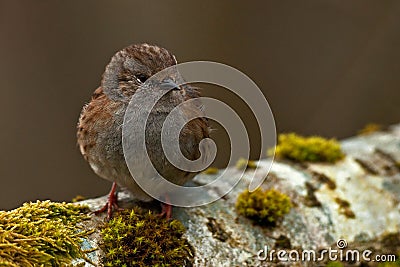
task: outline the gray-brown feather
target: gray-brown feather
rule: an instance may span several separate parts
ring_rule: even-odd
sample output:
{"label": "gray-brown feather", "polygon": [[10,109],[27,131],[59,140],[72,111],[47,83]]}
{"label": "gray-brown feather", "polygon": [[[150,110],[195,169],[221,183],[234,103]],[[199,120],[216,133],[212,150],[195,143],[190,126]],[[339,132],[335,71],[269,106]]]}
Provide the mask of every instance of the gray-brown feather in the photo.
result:
{"label": "gray-brown feather", "polygon": [[[83,108],[79,119],[77,137],[80,151],[97,175],[110,181],[115,181],[119,186],[127,188],[136,198],[144,201],[152,199],[146,193],[142,191],[132,178],[125,162],[122,145],[122,125],[125,112],[130,99],[141,84],[133,78],[139,73],[144,73],[149,76],[153,75],[163,69],[176,64],[175,57],[163,48],[144,44],[130,46],[117,53],[112,59],[103,76],[102,85],[94,93],[90,102]],[[146,132],[146,145],[150,159],[155,167],[165,178],[174,183],[181,185],[194,177],[197,173],[183,171],[178,169],[168,162],[162,150],[161,141],[161,131],[163,122],[170,111],[177,105],[185,100],[198,97],[198,90],[185,85],[179,93],[175,92],[165,95],[149,116]],[[191,160],[197,159],[200,155],[198,147],[201,140],[209,136],[209,128],[207,120],[203,118],[198,118],[188,123],[183,129],[180,136],[180,147],[184,156]],[[191,108],[202,115],[201,103],[199,102]]]}

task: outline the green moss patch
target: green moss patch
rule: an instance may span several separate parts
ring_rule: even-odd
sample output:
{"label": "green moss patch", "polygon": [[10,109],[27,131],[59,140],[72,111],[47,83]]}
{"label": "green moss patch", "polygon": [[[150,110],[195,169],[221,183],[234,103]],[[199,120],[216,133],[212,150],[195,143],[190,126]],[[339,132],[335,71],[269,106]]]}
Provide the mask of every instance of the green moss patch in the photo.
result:
{"label": "green moss patch", "polygon": [[201,173],[209,175],[218,174],[219,170],[218,168],[214,167],[210,167],[208,168]]}
{"label": "green moss patch", "polygon": [[71,201],[73,203],[79,202],[87,199],[85,198],[87,197],[85,197],[81,195],[78,195],[74,197]]}
{"label": "green moss patch", "polygon": [[131,210],[126,210],[116,213],[112,219],[104,225],[101,232],[103,240],[101,247],[105,254],[103,261],[105,266],[192,266],[192,261],[194,253],[189,243],[183,236],[185,229],[183,225],[177,220],[167,220],[149,211],[145,211],[137,206]]}
{"label": "green moss patch", "polygon": [[358,135],[366,135],[377,132],[382,130],[382,126],[380,124],[372,123],[367,123],[362,129],[358,131]]}
{"label": "green moss patch", "polygon": [[271,225],[272,226],[276,224],[283,216],[289,212],[292,206],[290,198],[286,195],[276,190],[272,189],[264,191],[259,188],[251,193],[247,190],[240,194],[237,200],[236,204],[236,208],[238,213],[251,219],[261,224]]}
{"label": "green moss patch", "polygon": [[80,258],[88,260],[86,256],[86,252],[82,250],[80,246],[82,239],[92,233],[92,231],[87,231],[80,228],[77,224],[90,218],[86,213],[87,207],[64,203],[58,203],[47,201],[38,201],[35,203],[24,203],[22,207],[9,211],[0,211],[0,266],[24,266],[28,267],[33,266],[68,266],[73,259]]}
{"label": "green moss patch", "polygon": [[[275,153],[276,157],[280,158],[284,158],[301,162],[328,162],[333,163],[343,158],[345,154],[341,151],[340,144],[334,139],[326,139],[318,136],[304,137],[298,135],[294,133],[287,134],[280,134],[278,138],[278,144],[276,147]],[[269,152],[270,156],[274,152],[272,148]]]}
{"label": "green moss patch", "polygon": [[341,262],[337,261],[329,261],[326,265],[326,267],[342,267],[344,266]]}
{"label": "green moss patch", "polygon": [[257,164],[256,162],[252,160],[248,160],[244,158],[240,158],[236,163],[236,168],[240,170],[247,169],[253,169],[257,168]]}

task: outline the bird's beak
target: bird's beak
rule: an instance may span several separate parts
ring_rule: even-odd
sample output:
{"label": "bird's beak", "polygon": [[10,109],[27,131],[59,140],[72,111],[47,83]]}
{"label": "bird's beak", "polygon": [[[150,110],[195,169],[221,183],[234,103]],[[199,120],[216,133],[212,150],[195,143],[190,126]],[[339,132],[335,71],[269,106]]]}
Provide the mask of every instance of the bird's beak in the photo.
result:
{"label": "bird's beak", "polygon": [[168,78],[168,79],[163,80],[160,85],[160,88],[164,90],[179,90],[181,89],[180,86],[177,85],[172,79]]}

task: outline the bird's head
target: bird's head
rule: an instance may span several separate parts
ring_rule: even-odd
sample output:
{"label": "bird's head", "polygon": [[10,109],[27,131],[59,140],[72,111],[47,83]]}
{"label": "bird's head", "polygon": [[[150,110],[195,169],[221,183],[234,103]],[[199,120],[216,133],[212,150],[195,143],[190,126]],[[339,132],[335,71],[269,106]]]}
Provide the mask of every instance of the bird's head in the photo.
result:
{"label": "bird's head", "polygon": [[[144,84],[147,80],[155,74],[165,69],[173,66],[177,64],[176,58],[167,50],[154,45],[144,44],[136,44],[127,47],[121,50],[114,55],[104,71],[102,82],[102,87],[106,95],[111,99],[117,101],[129,101],[138,88]],[[171,73],[160,78],[156,87],[160,90],[167,89],[172,89],[175,91],[183,91],[178,94],[184,94],[185,86],[175,86],[177,75]]]}

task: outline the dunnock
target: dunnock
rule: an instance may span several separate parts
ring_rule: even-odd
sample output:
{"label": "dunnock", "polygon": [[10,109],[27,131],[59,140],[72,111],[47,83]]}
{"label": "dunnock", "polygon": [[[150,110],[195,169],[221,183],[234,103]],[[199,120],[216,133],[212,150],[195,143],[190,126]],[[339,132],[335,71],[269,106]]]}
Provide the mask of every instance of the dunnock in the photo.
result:
{"label": "dunnock", "polygon": [[[162,70],[177,64],[175,57],[165,49],[152,45],[141,44],[128,46],[115,54],[106,68],[99,88],[95,90],[90,102],[83,107],[78,124],[77,138],[80,151],[95,173],[101,177],[113,182],[107,204],[97,212],[107,211],[109,218],[113,209],[117,208],[116,185],[127,189],[137,200],[148,201],[153,199],[141,189],[132,177],[124,158],[122,143],[122,128],[125,112],[132,97],[142,84],[150,77]],[[173,108],[187,100],[199,97],[199,93],[197,89],[188,85],[177,86],[165,94],[152,110],[149,118],[152,122],[146,129],[146,144],[147,152],[156,170],[166,179],[178,185],[182,185],[194,177],[197,172],[189,172],[181,170],[169,163],[162,150],[161,141],[161,132],[162,124],[168,114]],[[209,137],[209,126],[206,118],[200,117],[188,122],[181,131],[179,138],[179,144],[182,154],[191,161],[200,157],[199,144],[202,139]],[[171,217],[171,206],[163,206],[163,212],[167,217]],[[201,107],[197,101],[191,108],[202,114]],[[173,77],[166,77],[170,85],[174,83]]]}

